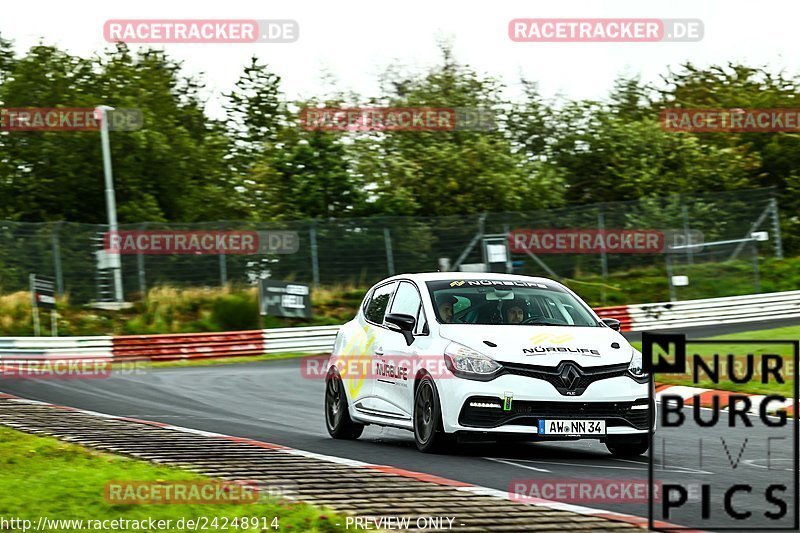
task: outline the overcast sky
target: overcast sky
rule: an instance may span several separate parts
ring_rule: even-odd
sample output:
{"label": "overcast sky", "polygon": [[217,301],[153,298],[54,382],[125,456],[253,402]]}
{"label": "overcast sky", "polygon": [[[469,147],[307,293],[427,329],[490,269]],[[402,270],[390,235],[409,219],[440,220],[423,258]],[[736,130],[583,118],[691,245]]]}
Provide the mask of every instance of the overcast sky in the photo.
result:
{"label": "overcast sky", "polygon": [[[550,0],[512,0],[478,1],[462,0],[340,1],[278,0],[208,2],[180,0],[137,0],[129,2],[37,0],[4,0],[0,20],[0,34],[15,41],[18,53],[41,39],[76,54],[90,54],[110,45],[103,39],[103,23],[109,19],[209,18],[214,19],[293,19],[299,21],[300,39],[292,44],[160,44],[172,57],[183,61],[188,73],[203,73],[212,94],[230,90],[249,56],[255,54],[283,78],[283,88],[291,97],[321,95],[331,88],[322,79],[326,74],[338,80],[339,88],[369,95],[377,94],[377,75],[388,65],[402,64],[412,69],[422,69],[438,61],[437,37],[451,38],[458,58],[480,71],[500,77],[508,86],[511,97],[519,94],[519,75],[538,81],[545,96],[563,95],[572,98],[604,98],[619,74],[640,74],[644,80],[653,81],[670,66],[689,60],[701,65],[736,60],[800,73],[800,46],[797,39],[800,4],[795,0],[763,2],[731,0]],[[705,24],[704,40],[692,43],[514,43],[507,36],[508,21],[521,17],[598,18],[700,18]],[[210,112],[216,115],[220,109],[211,101]]]}

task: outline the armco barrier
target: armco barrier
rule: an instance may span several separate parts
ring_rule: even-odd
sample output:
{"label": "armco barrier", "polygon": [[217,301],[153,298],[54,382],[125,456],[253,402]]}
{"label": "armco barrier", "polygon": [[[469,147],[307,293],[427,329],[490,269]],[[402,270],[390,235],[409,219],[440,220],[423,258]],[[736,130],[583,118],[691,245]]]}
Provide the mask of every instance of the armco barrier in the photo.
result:
{"label": "armco barrier", "polygon": [[[713,325],[742,323],[795,318],[800,318],[800,291],[781,292],[707,299],[627,305],[628,325],[623,331],[659,330]],[[602,317],[619,318],[619,307],[596,309],[597,313]]]}
{"label": "armco barrier", "polygon": [[[131,360],[174,360],[181,359],[260,355],[266,353],[329,353],[332,349],[339,326],[320,326],[231,332],[188,334],[142,335],[111,337],[0,337],[0,359],[7,361],[20,359],[69,358]],[[598,316],[620,319],[623,331],[657,330],[723,324],[728,324],[794,318],[800,319],[800,291],[794,291],[719,298],[610,307],[597,309]]]}
{"label": "armco barrier", "polygon": [[30,360],[53,358],[62,359],[112,359],[112,348],[113,336],[88,336],[86,337],[0,337],[0,357],[3,361]]}
{"label": "armco barrier", "polygon": [[631,319],[628,309],[628,306],[617,306],[613,307],[608,307],[595,309],[596,313],[603,318],[612,318],[620,321],[621,327],[621,331],[630,331],[632,326]]}
{"label": "armco barrier", "polygon": [[331,351],[339,326],[323,326],[319,327],[284,328],[233,332],[190,334],[141,335],[113,337],[113,355],[115,360],[168,360],[261,355],[267,353],[285,353],[289,352],[308,353],[323,353]]}
{"label": "armco barrier", "polygon": [[247,331],[189,334],[139,335],[113,337],[113,354],[114,360],[128,361],[139,360],[149,360],[160,361],[196,358],[250,356],[264,354],[263,332],[259,330]]}
{"label": "armco barrier", "polygon": [[284,353],[288,352],[311,353],[330,353],[340,326],[332,326],[270,329],[263,330],[265,353]]}

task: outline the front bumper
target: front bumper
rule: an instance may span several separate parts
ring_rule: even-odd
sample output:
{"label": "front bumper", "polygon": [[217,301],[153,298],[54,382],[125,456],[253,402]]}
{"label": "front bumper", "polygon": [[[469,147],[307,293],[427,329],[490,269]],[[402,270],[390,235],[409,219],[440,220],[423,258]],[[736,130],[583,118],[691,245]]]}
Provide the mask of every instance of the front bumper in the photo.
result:
{"label": "front bumper", "polygon": [[[524,376],[507,374],[485,382],[456,378],[437,380],[445,432],[520,433],[537,436],[538,419],[583,419],[606,420],[606,435],[646,434],[649,429],[651,411],[655,421],[655,406],[651,404],[650,409],[630,409],[635,405],[647,405],[650,384],[637,382],[626,376],[614,377],[593,382],[578,396],[564,396],[549,382]],[[493,403],[503,405],[507,395],[512,396],[510,409],[487,407]]]}

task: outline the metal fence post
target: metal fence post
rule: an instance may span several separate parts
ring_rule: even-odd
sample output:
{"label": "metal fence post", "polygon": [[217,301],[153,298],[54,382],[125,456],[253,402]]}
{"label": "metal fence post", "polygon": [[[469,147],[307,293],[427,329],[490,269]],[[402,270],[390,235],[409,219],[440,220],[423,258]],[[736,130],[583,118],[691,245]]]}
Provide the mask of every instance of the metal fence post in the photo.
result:
{"label": "metal fence post", "polygon": [[319,288],[320,282],[318,255],[317,238],[315,225],[312,225],[309,231],[312,263],[312,275],[314,288]]}
{"label": "metal fence post", "polygon": [[754,284],[756,293],[761,293],[760,274],[759,266],[758,247],[757,242],[754,241],[752,244],[752,258],[754,274]]}
{"label": "metal fence post", "polygon": [[[601,251],[601,269],[603,281],[603,285],[601,289],[601,298],[604,306],[606,303],[606,290],[605,283],[607,282],[608,272],[608,262],[605,247]],[[604,232],[605,228],[604,213],[604,204],[602,204],[598,207],[597,224],[599,232]],[[605,242],[604,238],[603,242]]]}
{"label": "metal fence post", "polygon": [[506,258],[505,266],[506,268],[506,273],[511,274],[513,271],[513,264],[511,256],[511,250],[509,246],[509,240],[510,226],[507,224],[503,224],[503,232],[505,236]]}
{"label": "metal fence post", "polygon": [[676,290],[673,284],[673,272],[671,255],[668,250],[665,255],[667,276],[668,280],[670,301],[676,301],[677,299]]}
{"label": "metal fence post", "polygon": [[[688,213],[688,209],[686,204],[683,199],[683,196],[680,196],[682,204],[681,208],[682,212],[684,235],[684,240],[685,244],[692,244],[690,241],[690,230]],[[693,265],[693,256],[691,247],[686,247],[687,265]]]}
{"label": "metal fence post", "polygon": [[64,292],[63,274],[62,269],[60,249],[60,245],[59,230],[62,223],[60,220],[55,225],[52,237],[52,247],[56,285],[56,291],[59,296],[63,296]]}
{"label": "metal fence post", "polygon": [[219,259],[220,279],[220,284],[224,287],[227,283],[227,270],[226,255],[222,253],[218,254]]}
{"label": "metal fence post", "polygon": [[779,212],[776,198],[773,196],[770,200],[770,207],[772,222],[772,227],[775,257],[778,259],[784,259],[783,253]]}
{"label": "metal fence post", "polygon": [[[137,253],[137,265],[138,277],[139,289],[143,300],[147,300],[147,293],[145,273],[145,259],[143,253]],[[143,231],[147,228],[147,223],[143,223],[141,226],[141,230]]]}
{"label": "metal fence post", "polygon": [[387,260],[387,264],[389,276],[393,276],[395,273],[395,268],[393,254],[392,242],[389,228],[384,228],[384,236],[386,252]]}
{"label": "metal fence post", "polygon": [[487,254],[486,245],[484,239],[485,229],[485,225],[486,213],[483,213],[479,216],[478,221],[479,233],[481,241],[481,255],[482,261],[488,273],[489,269]]}

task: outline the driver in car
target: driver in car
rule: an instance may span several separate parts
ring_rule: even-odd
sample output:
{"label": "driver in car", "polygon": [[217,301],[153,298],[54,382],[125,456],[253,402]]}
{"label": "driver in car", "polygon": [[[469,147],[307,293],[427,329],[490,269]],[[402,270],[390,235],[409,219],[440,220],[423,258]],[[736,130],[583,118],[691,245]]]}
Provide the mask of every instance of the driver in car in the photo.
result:
{"label": "driver in car", "polygon": [[453,323],[453,305],[458,301],[453,295],[443,295],[437,298],[437,310],[443,323]]}
{"label": "driver in car", "polygon": [[504,303],[503,308],[503,314],[506,324],[519,324],[525,319],[524,305],[522,301],[516,299]]}

